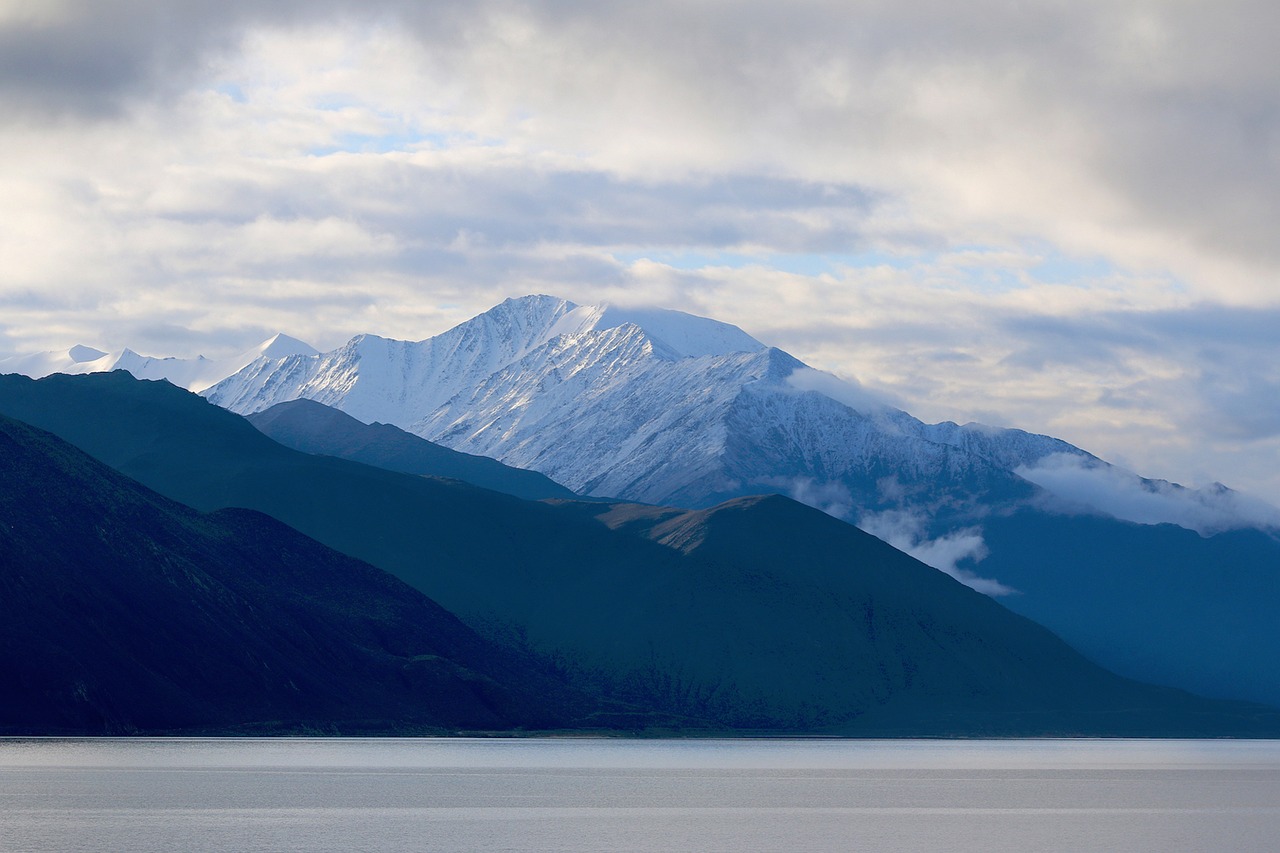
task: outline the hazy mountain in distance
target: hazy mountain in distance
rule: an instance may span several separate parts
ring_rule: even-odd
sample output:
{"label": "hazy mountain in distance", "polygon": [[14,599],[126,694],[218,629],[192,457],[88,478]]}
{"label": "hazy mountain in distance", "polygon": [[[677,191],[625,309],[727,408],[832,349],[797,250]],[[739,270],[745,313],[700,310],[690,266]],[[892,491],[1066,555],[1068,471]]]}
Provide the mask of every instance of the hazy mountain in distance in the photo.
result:
{"label": "hazy mountain in distance", "polygon": [[553,498],[573,499],[577,495],[539,473],[510,467],[490,458],[453,451],[387,424],[365,424],[340,411],[310,400],[300,399],[283,403],[247,417],[251,424],[280,444],[307,453],[329,455],[404,473],[450,478],[530,500]]}
{"label": "hazy mountain in distance", "polygon": [[783,498],[745,499],[700,512],[602,504],[529,502],[451,481],[393,473],[348,461],[298,453],[273,442],[242,419],[164,383],[143,382],[117,373],[78,377],[0,378],[0,409],[45,427],[166,495],[205,510],[237,505],[258,509],[329,545],[396,574],[490,637],[520,643],[557,667],[578,686],[673,713],[712,719],[726,727],[853,734],[1199,734],[1275,732],[1275,712],[1197,699],[1181,692],[1138,685],[1102,671],[1035,624],[842,522]]}
{"label": "hazy mountain in distance", "polygon": [[197,392],[202,391],[260,359],[273,360],[295,355],[313,356],[318,352],[310,345],[279,332],[255,347],[228,358],[211,359],[200,356],[188,359],[169,357],[160,358],[143,356],[127,348],[108,353],[81,344],[64,351],[45,352],[0,359],[0,373],[14,373],[39,378],[56,373],[79,374],[125,370],[140,379],[164,379],[180,387]]}
{"label": "hazy mountain in distance", "polygon": [[417,732],[569,726],[586,710],[565,689],[514,654],[482,639],[432,601],[379,569],[346,557],[257,512],[233,508],[203,515],[148,490],[49,433],[0,415],[0,683],[0,734],[115,734],[164,731],[281,732]]}
{"label": "hazy mountain in distance", "polygon": [[1171,524],[1143,525],[1089,514],[1065,515],[1026,509],[989,519],[982,530],[989,555],[973,569],[996,577],[1017,592],[999,599],[1011,608],[1047,626],[1089,657],[1122,674],[1153,683],[1176,685],[1207,696],[1249,699],[1280,706],[1280,621],[1274,617],[1275,605],[1280,599],[1280,542],[1272,532],[1251,529],[1229,530],[1207,537]]}

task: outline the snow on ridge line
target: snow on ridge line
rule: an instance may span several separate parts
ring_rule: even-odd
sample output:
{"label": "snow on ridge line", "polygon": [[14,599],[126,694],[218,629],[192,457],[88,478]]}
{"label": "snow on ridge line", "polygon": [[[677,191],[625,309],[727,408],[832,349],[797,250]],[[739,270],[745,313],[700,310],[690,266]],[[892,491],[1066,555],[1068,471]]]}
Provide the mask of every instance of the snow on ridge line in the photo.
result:
{"label": "snow on ridge line", "polygon": [[564,334],[575,335],[590,331],[602,331],[628,324],[634,325],[655,341],[659,350],[677,358],[727,355],[738,352],[753,352],[765,349],[764,345],[734,325],[672,309],[619,307],[609,302],[595,305],[575,306],[547,329],[545,340]]}
{"label": "snow on ridge line", "polygon": [[109,354],[92,347],[78,344],[68,349],[67,354],[73,362],[80,363],[94,361]]}
{"label": "snow on ridge line", "polygon": [[[826,486],[906,501],[914,487],[964,499],[968,486],[955,480],[969,470],[998,484],[1012,477],[1123,518],[1141,497],[1144,523],[1155,520],[1207,527],[1198,514],[1169,515],[1183,503],[1136,488],[1137,474],[1077,471],[1043,462],[1055,452],[1090,461],[1088,453],[1052,437],[977,425],[925,424],[853,383],[844,383],[750,337],[736,326],[674,310],[578,304],[546,295],[513,298],[438,335],[414,343],[361,334],[326,354],[280,334],[233,360],[148,359],[130,352],[102,356],[102,361],[71,362],[97,352],[87,348],[50,354],[63,360],[62,372],[80,373],[124,367],[141,378],[166,378],[242,415],[300,396],[336,407],[365,422],[390,423],[446,445],[540,471],[576,488],[592,483],[611,495],[660,502],[667,498],[700,501],[754,475],[765,482],[810,480]],[[1212,528],[1243,515],[1233,496],[1206,493],[1197,502],[1213,508]],[[878,465],[891,465],[907,480],[866,484],[857,479]],[[729,431],[743,438],[728,464],[722,460]],[[716,364],[757,358],[759,366]]]}
{"label": "snow on ridge line", "polygon": [[67,350],[22,355],[0,360],[0,372],[20,373],[37,379],[56,373],[83,374],[126,370],[139,379],[162,379],[197,393],[205,390],[264,356],[273,360],[296,354],[318,355],[317,350],[304,342],[279,332],[255,347],[228,358],[210,359],[202,355],[190,358],[144,356],[129,348],[106,352],[79,343]]}
{"label": "snow on ridge line", "polygon": [[280,332],[265,341],[253,350],[249,351],[271,358],[279,358],[294,355],[303,355],[312,356],[320,354],[318,350],[305,342]]}

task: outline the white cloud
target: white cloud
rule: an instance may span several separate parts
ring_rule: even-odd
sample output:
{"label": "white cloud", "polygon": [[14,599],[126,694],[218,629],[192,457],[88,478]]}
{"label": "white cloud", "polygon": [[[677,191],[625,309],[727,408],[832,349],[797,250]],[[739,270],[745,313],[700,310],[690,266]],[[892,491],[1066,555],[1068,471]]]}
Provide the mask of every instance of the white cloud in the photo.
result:
{"label": "white cloud", "polygon": [[969,528],[956,531],[934,539],[926,538],[927,518],[915,511],[895,509],[865,514],[857,522],[858,527],[926,564],[946,573],[967,586],[991,596],[1009,595],[1017,592],[994,579],[982,577],[970,570],[958,566],[963,561],[979,562],[989,554],[979,528]]}
{"label": "white cloud", "polygon": [[[838,482],[821,482],[805,476],[788,480],[763,481],[767,485],[783,489],[791,498],[842,520],[856,522],[857,527],[924,563],[987,595],[1000,596],[1016,592],[993,579],[982,577],[970,570],[959,566],[963,561],[978,563],[989,554],[979,528],[964,528],[933,539],[927,537],[928,518],[923,512],[912,509],[895,509],[861,514],[847,487]],[[886,479],[879,484],[883,494],[889,495],[896,487],[896,481]]]}
{"label": "white cloud", "polygon": [[1054,454],[1038,461],[1034,466],[1020,467],[1015,473],[1051,492],[1067,503],[1086,507],[1121,519],[1143,524],[1171,523],[1208,535],[1226,530],[1251,527],[1280,528],[1280,510],[1263,502],[1216,485],[1194,490],[1163,481],[1145,480],[1127,471],[1070,454]]}
{"label": "white cloud", "polygon": [[812,391],[822,394],[846,405],[855,410],[865,414],[878,412],[893,407],[893,403],[888,399],[888,395],[869,390],[855,379],[846,379],[833,374],[811,368],[798,368],[786,379],[786,384],[799,391]]}
{"label": "white cloud", "polygon": [[1189,481],[1220,479],[1280,501],[1279,345],[1257,325],[1278,318],[1280,166],[1274,155],[1280,93],[1272,43],[1280,8],[1263,0],[1209,4],[941,2],[645,3],[174,0],[164,5],[105,0],[0,1],[0,184],[9,212],[0,231],[0,342],[17,351],[83,343],[185,354],[235,352],[280,328],[324,346],[358,331],[422,338],[512,295],[539,290],[586,301],[656,302],[724,319],[927,419],[979,420],[1048,432],[1154,475]]}
{"label": "white cloud", "polygon": [[764,484],[785,489],[788,496],[799,502],[822,511],[834,517],[849,521],[856,507],[849,489],[839,482],[820,482],[805,476],[786,481],[764,480]]}

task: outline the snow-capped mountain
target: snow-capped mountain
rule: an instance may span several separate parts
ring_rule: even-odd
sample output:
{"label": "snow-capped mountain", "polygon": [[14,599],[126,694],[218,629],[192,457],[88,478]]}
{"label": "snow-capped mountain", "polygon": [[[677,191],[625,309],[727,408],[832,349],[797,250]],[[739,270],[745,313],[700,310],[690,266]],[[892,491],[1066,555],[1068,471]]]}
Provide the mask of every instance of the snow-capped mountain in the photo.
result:
{"label": "snow-capped mountain", "polygon": [[[389,423],[447,446],[538,471],[580,492],[701,508],[723,499],[760,492],[783,493],[836,515],[981,591],[1001,596],[1005,606],[1057,632],[1085,655],[1127,676],[1229,698],[1280,703],[1273,661],[1280,643],[1273,612],[1280,520],[1276,509],[1216,486],[1193,490],[1131,474],[1053,437],[976,425],[926,424],[723,323],[674,312],[621,310],[538,296],[510,300],[434,338],[412,343],[362,335],[330,353],[261,356],[205,392],[210,400],[245,415],[299,397],[331,405],[362,421]],[[619,525],[635,518],[633,508],[621,512]],[[774,555],[783,563],[803,545]]]}
{"label": "snow-capped mountain", "polygon": [[537,470],[581,493],[693,507],[760,492],[782,492],[854,521],[890,510],[925,514],[935,535],[997,507],[1044,497],[1038,485],[1082,505],[1096,505],[1078,485],[1093,475],[1122,481],[1136,492],[1167,494],[1177,487],[1140,480],[1057,438],[972,424],[925,424],[904,412],[875,403],[843,402],[839,381],[725,323],[673,311],[578,305],[548,296],[514,298],[436,337],[412,343],[363,334],[327,354],[260,358],[205,392],[212,402],[246,415],[295,398],[309,398],[342,410],[363,421],[392,424],[457,450],[496,458],[510,465]]}
{"label": "snow-capped mountain", "polygon": [[127,349],[111,353],[84,346],[0,361],[0,371],[33,375],[126,370],[139,378],[167,380],[244,415],[299,397],[319,401],[365,422],[389,423],[456,450],[495,458],[509,465],[536,470],[583,494],[693,507],[762,491],[786,494],[858,524],[944,569],[981,549],[946,548],[945,559],[926,549],[994,510],[1052,495],[1065,505],[1144,523],[1171,522],[1205,533],[1241,526],[1280,527],[1280,511],[1217,485],[1196,491],[1122,471],[1061,440],[1020,431],[950,423],[928,424],[882,403],[725,323],[670,310],[582,306],[546,295],[512,299],[436,337],[412,343],[363,334],[327,354],[282,334],[230,359],[149,358]]}
{"label": "snow-capped mountain", "polygon": [[160,358],[143,356],[127,348],[109,353],[83,345],[76,345],[65,351],[51,351],[0,359],[0,373],[16,373],[38,378],[55,373],[79,374],[125,370],[140,379],[163,380],[198,393],[260,359],[272,360],[292,355],[318,355],[317,351],[308,344],[283,334],[277,334],[255,347],[228,358],[212,359],[201,356],[191,359],[168,357]]}

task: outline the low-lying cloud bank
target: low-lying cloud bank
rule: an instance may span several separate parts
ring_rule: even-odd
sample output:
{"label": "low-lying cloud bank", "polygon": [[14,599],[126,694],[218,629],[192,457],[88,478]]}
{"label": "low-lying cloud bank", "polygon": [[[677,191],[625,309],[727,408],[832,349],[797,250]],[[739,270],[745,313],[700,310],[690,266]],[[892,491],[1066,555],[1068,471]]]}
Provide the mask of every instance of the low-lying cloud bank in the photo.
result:
{"label": "low-lying cloud bank", "polygon": [[901,509],[856,515],[857,508],[848,488],[838,482],[818,482],[812,478],[798,477],[784,483],[776,482],[771,485],[783,487],[791,498],[842,520],[856,523],[857,527],[924,563],[945,573],[976,590],[992,596],[1008,595],[1016,591],[994,579],[984,578],[958,565],[967,560],[977,563],[988,555],[980,528],[972,527],[954,531],[934,539],[927,538],[928,518],[923,512]]}
{"label": "low-lying cloud bank", "polygon": [[979,528],[973,527],[957,530],[935,539],[928,539],[925,534],[927,519],[923,514],[907,510],[888,510],[878,513],[864,514],[857,522],[858,527],[922,562],[947,574],[975,590],[991,596],[1009,595],[1017,591],[994,579],[982,577],[957,565],[963,561],[981,562],[989,553]]}
{"label": "low-lying cloud bank", "polygon": [[1066,504],[1091,509],[1123,520],[1144,524],[1172,523],[1207,535],[1228,530],[1246,528],[1280,528],[1280,510],[1260,500],[1234,491],[1216,483],[1200,489],[1191,489],[1161,480],[1147,480],[1123,469],[1070,454],[1053,454],[1038,461],[1035,465],[1018,467],[1014,472],[1050,492]]}
{"label": "low-lying cloud bank", "polygon": [[830,373],[807,367],[799,367],[787,377],[786,382],[789,387],[802,392],[813,391],[831,398],[863,414],[872,414],[884,412],[894,407],[893,403],[884,392],[872,391],[855,379],[840,377]]}

